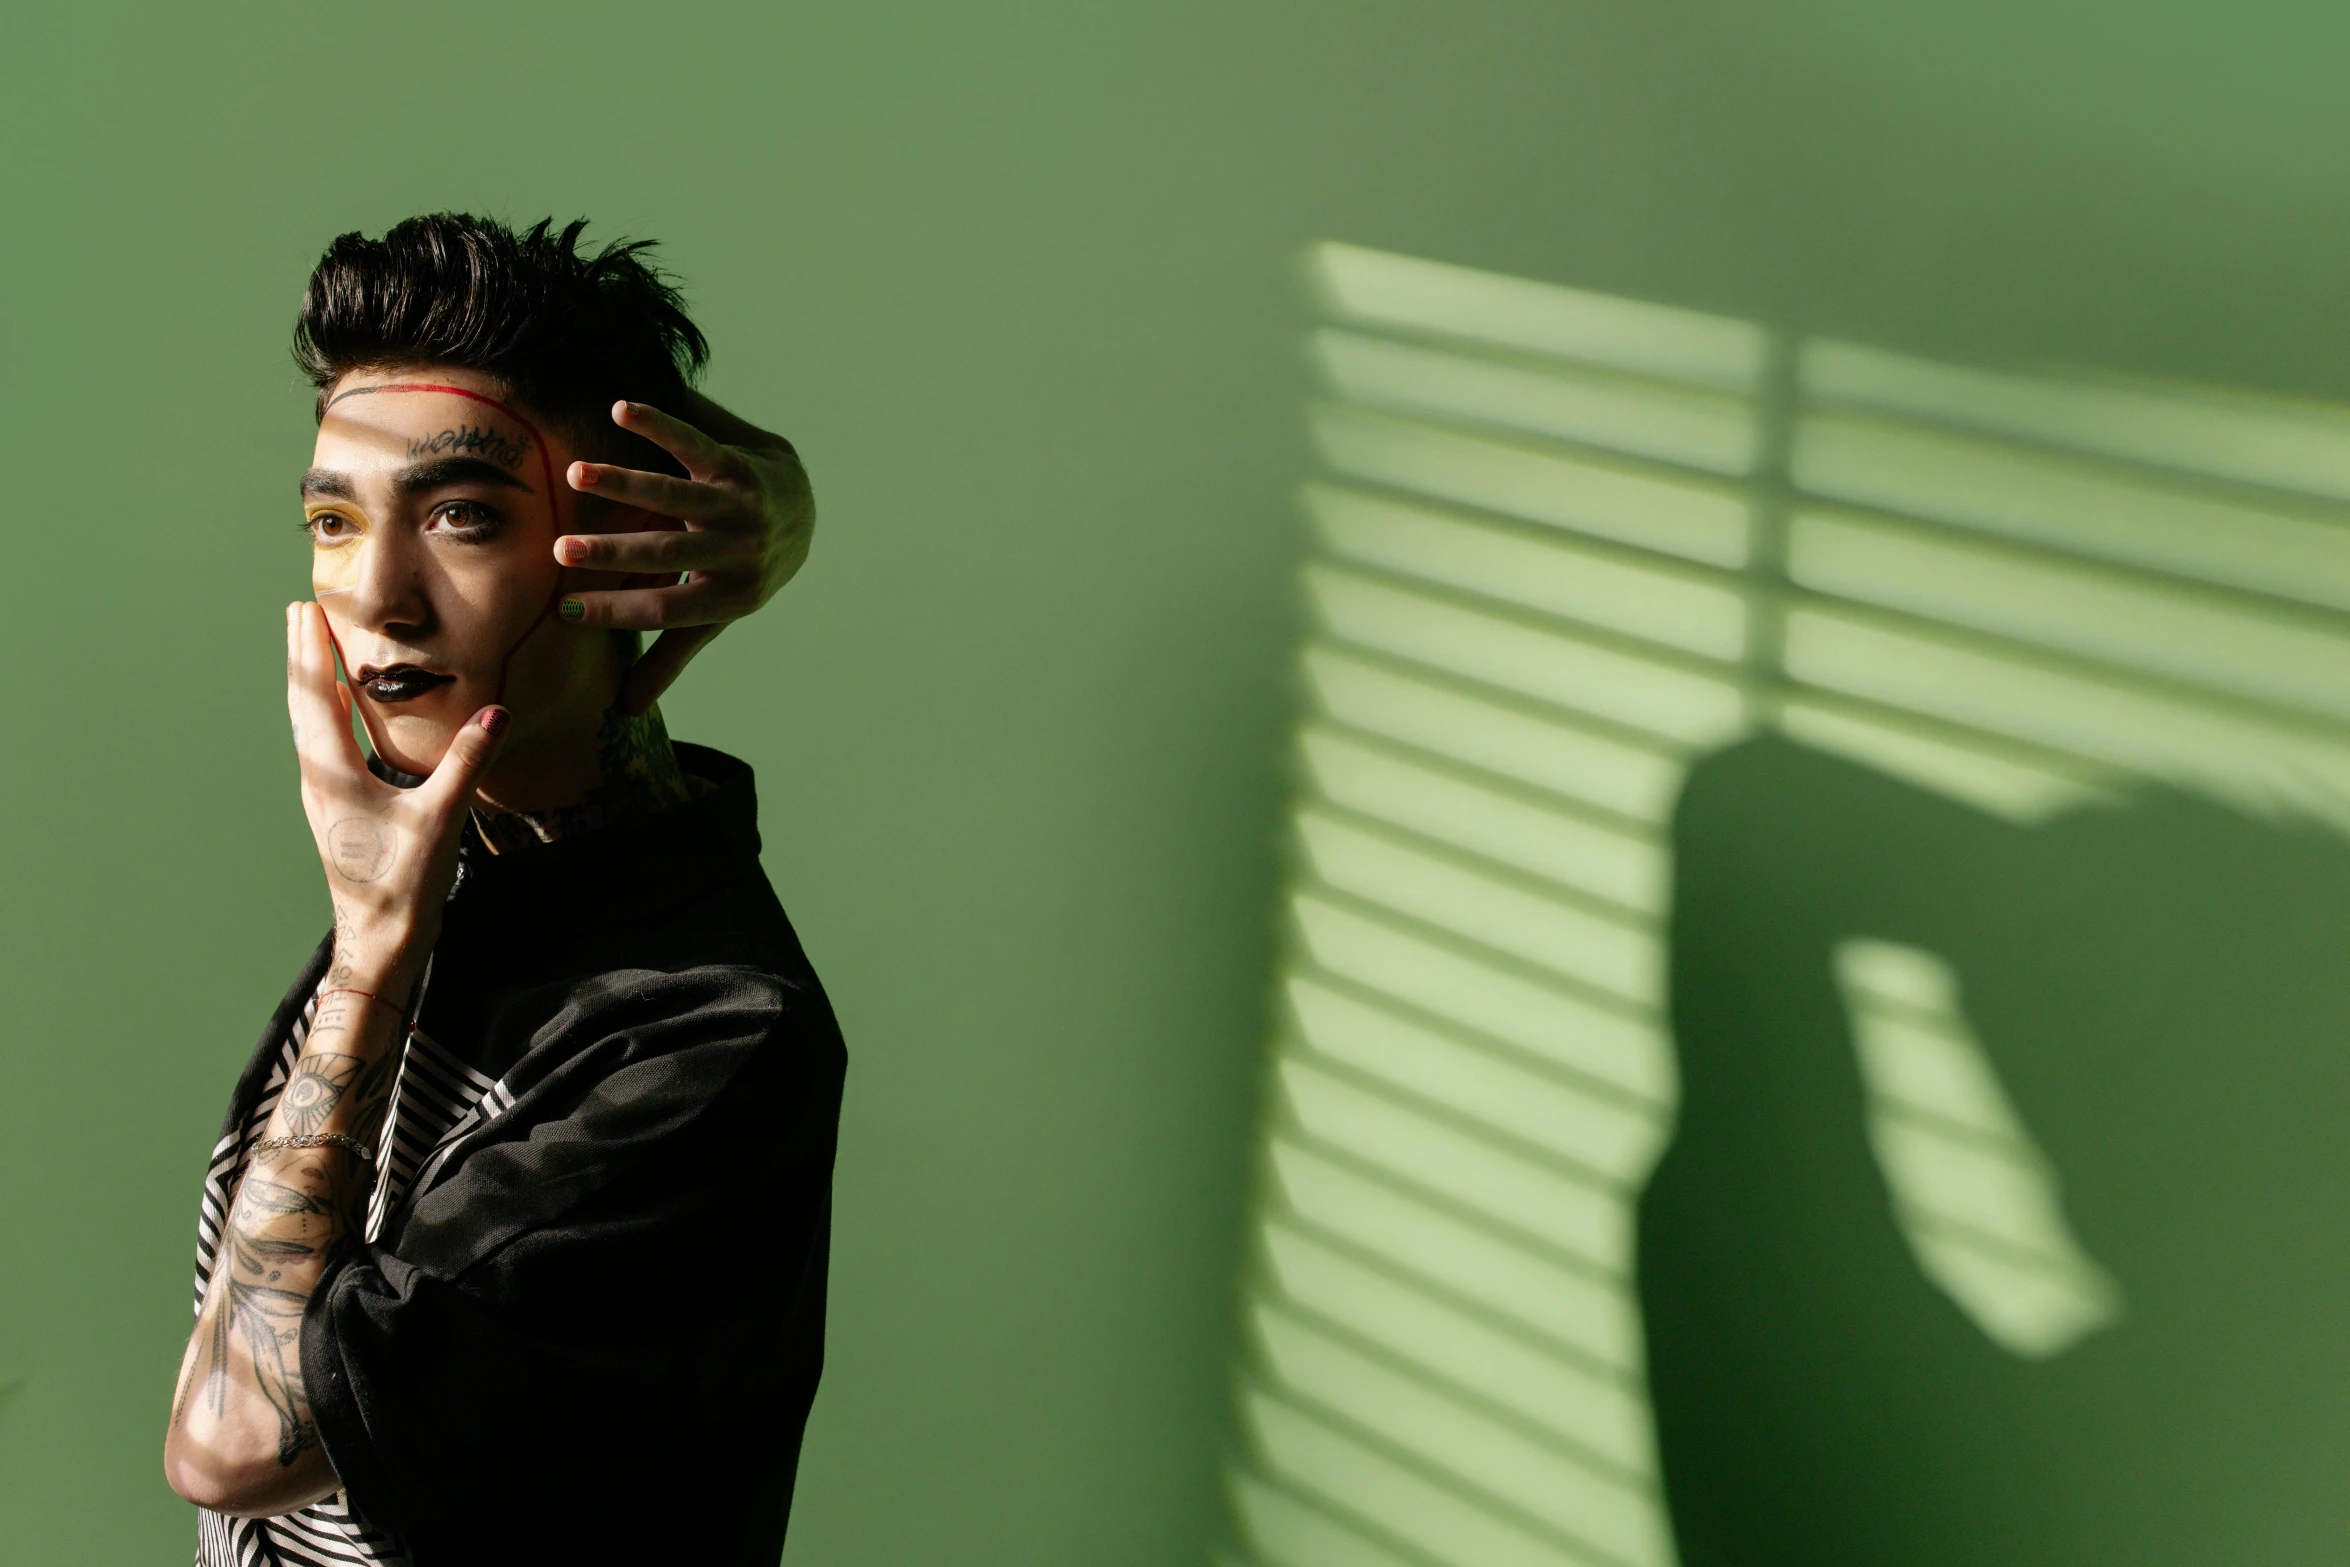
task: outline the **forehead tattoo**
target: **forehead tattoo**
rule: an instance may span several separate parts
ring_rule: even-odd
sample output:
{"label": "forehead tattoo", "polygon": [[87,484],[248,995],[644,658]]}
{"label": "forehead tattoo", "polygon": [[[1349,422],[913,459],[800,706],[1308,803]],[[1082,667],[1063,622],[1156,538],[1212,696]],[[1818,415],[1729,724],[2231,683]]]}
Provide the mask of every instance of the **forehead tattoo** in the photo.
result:
{"label": "forehead tattoo", "polygon": [[[461,422],[427,437],[409,439],[406,454],[411,458],[452,454],[479,454],[509,469],[519,466],[537,432],[520,439],[494,428]],[[486,404],[503,412],[509,412],[501,402],[461,388],[411,383],[388,383],[347,389],[329,400],[322,414],[347,398],[388,393],[429,391],[454,393]]]}
{"label": "forehead tattoo", "polygon": [[493,429],[465,424],[460,424],[420,439],[410,439],[406,454],[412,458],[449,454],[479,454],[509,470],[519,465],[526,449],[525,443]]}

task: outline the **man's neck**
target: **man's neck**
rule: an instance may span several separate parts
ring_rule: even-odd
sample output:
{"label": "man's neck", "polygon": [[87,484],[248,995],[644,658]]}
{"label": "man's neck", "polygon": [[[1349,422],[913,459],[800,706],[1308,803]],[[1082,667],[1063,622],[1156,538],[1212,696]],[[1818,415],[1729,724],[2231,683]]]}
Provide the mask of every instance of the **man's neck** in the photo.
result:
{"label": "man's neck", "polygon": [[616,705],[606,711],[597,735],[599,774],[596,784],[578,801],[533,811],[502,811],[484,802],[473,811],[476,829],[493,854],[577,835],[631,817],[651,814],[684,802],[692,795],[657,707],[640,716],[628,716]]}

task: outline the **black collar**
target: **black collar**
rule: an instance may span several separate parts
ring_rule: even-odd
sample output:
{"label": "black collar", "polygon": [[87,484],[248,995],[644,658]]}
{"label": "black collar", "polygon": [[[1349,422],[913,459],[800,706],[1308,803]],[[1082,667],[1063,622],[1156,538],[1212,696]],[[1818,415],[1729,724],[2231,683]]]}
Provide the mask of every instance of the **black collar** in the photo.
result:
{"label": "black collar", "polygon": [[452,923],[494,922],[511,915],[602,923],[598,912],[623,909],[648,914],[757,867],[760,846],[754,776],[748,764],[709,748],[679,742],[674,747],[685,775],[711,785],[689,801],[649,815],[634,816],[548,842],[493,856],[469,832],[461,848],[463,872],[448,913]]}

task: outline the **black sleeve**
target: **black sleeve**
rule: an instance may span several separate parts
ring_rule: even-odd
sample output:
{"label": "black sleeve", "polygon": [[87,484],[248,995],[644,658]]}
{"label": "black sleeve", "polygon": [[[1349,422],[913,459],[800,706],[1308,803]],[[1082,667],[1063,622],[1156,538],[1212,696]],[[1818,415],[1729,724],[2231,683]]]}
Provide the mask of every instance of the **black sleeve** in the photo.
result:
{"label": "black sleeve", "polygon": [[326,1451],[358,1512],[404,1535],[418,1562],[776,1561],[801,1427],[820,1366],[830,1175],[843,1060],[827,1009],[771,976],[705,972],[634,977],[562,1015],[549,1071],[414,1206],[392,1250],[373,1245],[346,1258],[323,1279],[304,1321],[302,1355],[307,1390]]}

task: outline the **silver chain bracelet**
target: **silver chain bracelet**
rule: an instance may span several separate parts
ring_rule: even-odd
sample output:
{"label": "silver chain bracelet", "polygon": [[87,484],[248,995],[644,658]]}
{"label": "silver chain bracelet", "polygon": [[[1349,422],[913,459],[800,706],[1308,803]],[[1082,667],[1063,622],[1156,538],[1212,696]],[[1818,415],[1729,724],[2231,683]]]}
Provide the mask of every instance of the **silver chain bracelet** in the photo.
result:
{"label": "silver chain bracelet", "polygon": [[249,1152],[253,1155],[276,1149],[295,1149],[328,1146],[339,1146],[347,1149],[372,1168],[376,1158],[376,1151],[350,1135],[330,1132],[284,1136],[264,1139],[253,1144]]}

